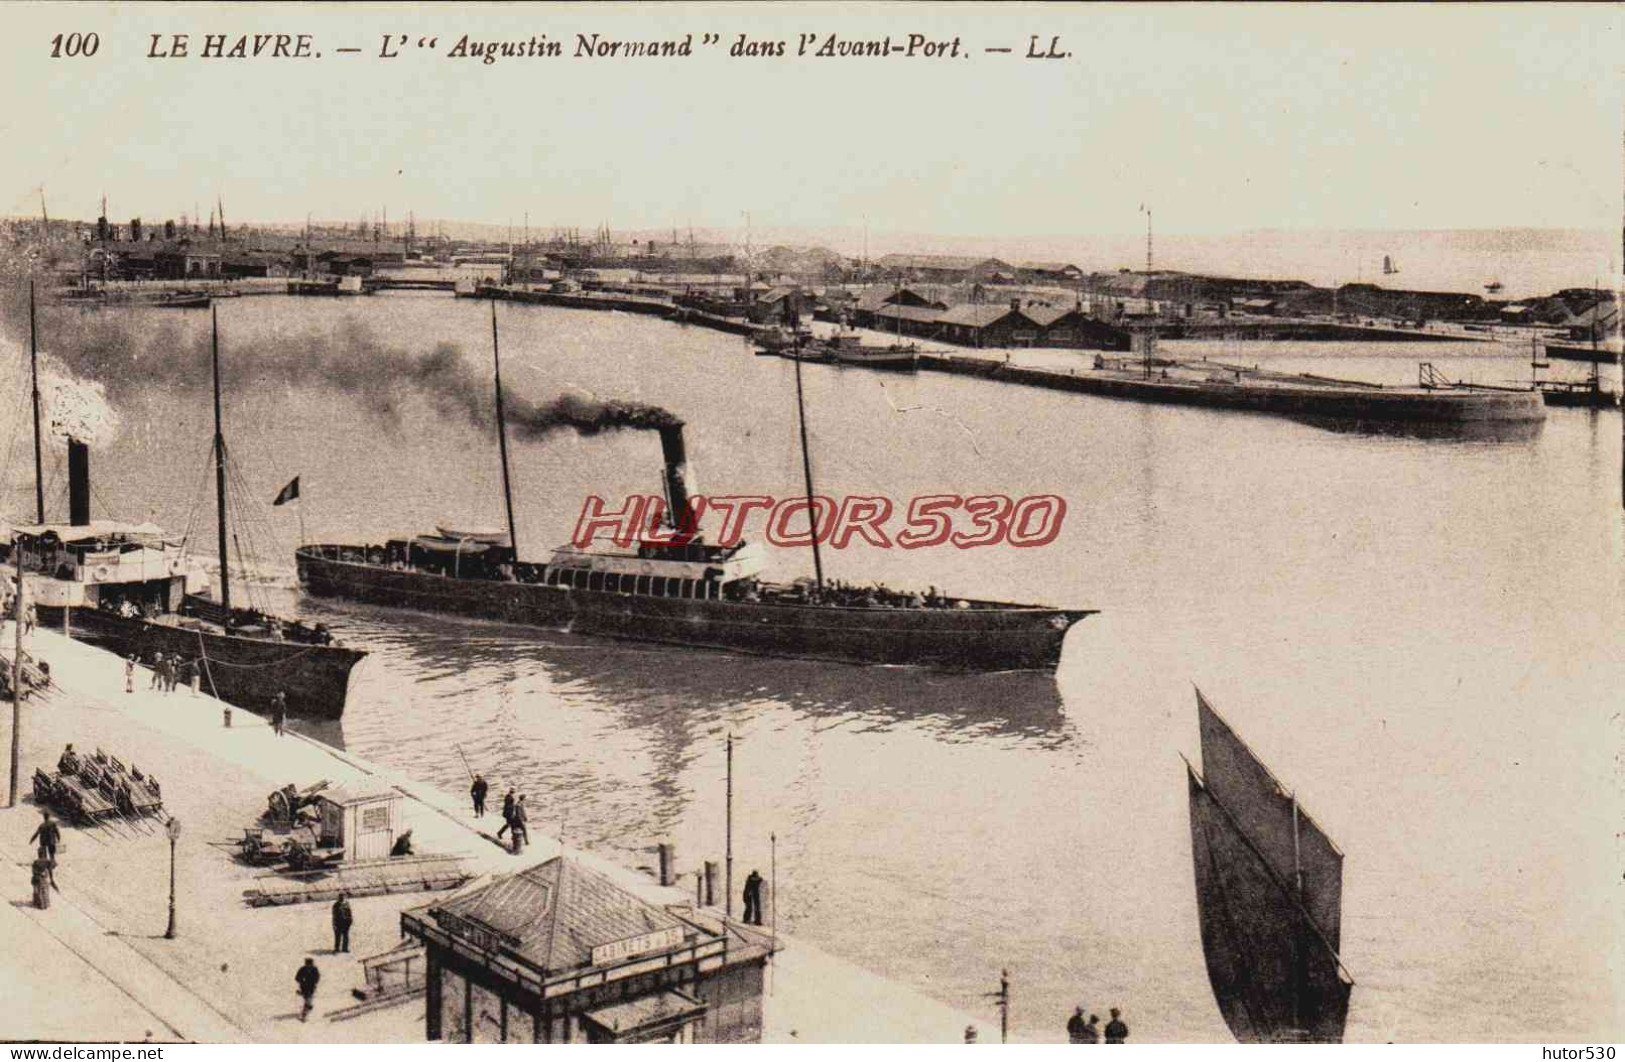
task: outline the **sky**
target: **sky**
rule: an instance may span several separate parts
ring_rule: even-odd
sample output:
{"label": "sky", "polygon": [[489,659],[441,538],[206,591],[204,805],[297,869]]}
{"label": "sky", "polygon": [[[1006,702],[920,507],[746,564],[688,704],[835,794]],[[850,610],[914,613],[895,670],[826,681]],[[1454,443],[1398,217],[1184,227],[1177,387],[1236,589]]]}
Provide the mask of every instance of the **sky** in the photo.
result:
{"label": "sky", "polygon": [[[1600,5],[1249,6],[1245,5],[442,5],[11,4],[0,7],[0,83],[4,88],[0,213],[37,216],[41,186],[53,216],[93,218],[104,191],[114,219],[176,217],[222,197],[231,221],[356,220],[369,213],[519,224],[643,229],[740,227],[830,229],[969,235],[1142,232],[1148,204],[1160,232],[1210,234],[1263,229],[1566,228],[1617,232],[1621,221],[1623,7]],[[960,58],[796,56],[800,36],[959,42]],[[206,34],[308,33],[320,58],[201,59]],[[694,36],[691,57],[574,58],[576,33],[632,42]],[[472,41],[550,39],[564,45],[564,57],[479,60],[448,55],[465,33]],[[50,58],[53,36],[96,32],[97,55]],[[151,33],[190,35],[187,58],[148,58]],[[787,44],[785,57],[729,56],[738,38]],[[399,58],[378,57],[386,33],[409,38]],[[1042,52],[1058,37],[1061,60],[1024,57],[1035,35]]]}

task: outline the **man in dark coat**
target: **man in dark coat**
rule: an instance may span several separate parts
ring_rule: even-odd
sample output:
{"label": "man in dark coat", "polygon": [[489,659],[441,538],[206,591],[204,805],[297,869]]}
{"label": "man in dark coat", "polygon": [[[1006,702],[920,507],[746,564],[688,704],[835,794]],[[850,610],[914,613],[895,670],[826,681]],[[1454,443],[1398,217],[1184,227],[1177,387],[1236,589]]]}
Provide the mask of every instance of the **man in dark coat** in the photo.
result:
{"label": "man in dark coat", "polygon": [[1110,1009],[1111,1019],[1107,1024],[1104,1031],[1106,1044],[1118,1043],[1117,1044],[1125,1043],[1130,1030],[1121,1019],[1119,1009],[1114,1007]]}
{"label": "man in dark coat", "polygon": [[1083,1016],[1083,1007],[1076,1007],[1073,1015],[1066,1021],[1066,1027],[1069,1043],[1076,1044],[1087,1043],[1087,1025]]}
{"label": "man in dark coat", "polygon": [[744,886],[744,908],[743,919],[747,924],[762,925],[761,893],[762,879],[758,871],[753,869],[747,877]]}
{"label": "man in dark coat", "polygon": [[500,840],[504,832],[512,828],[516,800],[514,787],[510,787],[503,800],[502,816],[504,820],[504,825],[498,829],[496,837]]}
{"label": "man in dark coat", "polygon": [[302,997],[303,1002],[300,1019],[303,1023],[313,1008],[313,1000],[321,975],[312,958],[306,957],[295,978],[299,993]]}
{"label": "man in dark coat", "polygon": [[48,811],[43,811],[42,820],[39,826],[30,838],[30,843],[37,842],[42,855],[54,863],[58,844],[60,840],[60,829],[53,819]]}
{"label": "man in dark coat", "polygon": [[488,790],[488,785],[482,774],[476,774],[470,790],[476,817],[483,817],[485,810],[485,801]]}
{"label": "man in dark coat", "polygon": [[353,919],[353,913],[347,899],[347,894],[342,891],[332,907],[332,923],[334,935],[333,952],[349,952],[349,934]]}
{"label": "man in dark coat", "polygon": [[277,736],[283,735],[286,718],[286,698],[284,692],[279,691],[273,696],[271,709],[273,730]]}

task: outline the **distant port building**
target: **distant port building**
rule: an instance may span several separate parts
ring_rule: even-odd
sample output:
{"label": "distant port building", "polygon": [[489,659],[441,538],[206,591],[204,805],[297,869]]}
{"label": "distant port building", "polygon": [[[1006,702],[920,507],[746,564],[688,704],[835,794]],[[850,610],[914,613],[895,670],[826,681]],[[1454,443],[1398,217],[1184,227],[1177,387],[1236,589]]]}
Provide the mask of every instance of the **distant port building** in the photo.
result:
{"label": "distant port building", "polygon": [[759,1043],[762,1031],[764,970],[776,946],[769,933],[691,906],[653,904],[571,858],[560,856],[456,897],[401,913],[402,934],[422,942],[427,954],[425,1035],[428,1040],[458,1043]]}

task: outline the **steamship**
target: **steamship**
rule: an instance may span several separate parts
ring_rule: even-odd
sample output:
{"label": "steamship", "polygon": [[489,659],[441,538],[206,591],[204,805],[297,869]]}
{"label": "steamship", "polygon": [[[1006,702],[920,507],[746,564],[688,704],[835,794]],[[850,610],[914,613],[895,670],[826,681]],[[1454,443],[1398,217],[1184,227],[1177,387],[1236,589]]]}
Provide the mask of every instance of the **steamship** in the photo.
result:
{"label": "steamship", "polygon": [[499,364],[496,377],[497,419],[509,523],[506,535],[477,534],[443,526],[437,532],[373,545],[312,544],[295,551],[301,584],[314,595],[638,641],[789,657],[983,671],[1055,669],[1067,631],[1094,610],[1070,610],[986,600],[909,596],[881,592],[859,595],[821,592],[822,578],[778,585],[761,580],[765,555],[758,543],[710,544],[697,531],[681,421],[658,426],[665,464],[665,533],[624,547],[593,541],[589,547],[560,546],[545,563],[524,563],[515,556]]}
{"label": "steamship", "polygon": [[[46,524],[42,489],[36,487],[38,523],[13,527],[10,560],[21,568],[26,597],[36,605],[42,624],[62,624],[73,637],[149,663],[157,653],[190,662],[200,673],[200,689],[232,705],[263,712],[280,691],[291,715],[335,719],[344,711],[350,673],[366,653],[335,644],[324,629],[288,621],[258,610],[232,608],[225,547],[224,439],[220,429],[218,347],[214,354],[218,525],[221,559],[219,603],[203,595],[209,577],[156,525],[90,519],[89,447],[79,439],[68,438],[69,523]],[[36,372],[36,454],[40,445]]]}

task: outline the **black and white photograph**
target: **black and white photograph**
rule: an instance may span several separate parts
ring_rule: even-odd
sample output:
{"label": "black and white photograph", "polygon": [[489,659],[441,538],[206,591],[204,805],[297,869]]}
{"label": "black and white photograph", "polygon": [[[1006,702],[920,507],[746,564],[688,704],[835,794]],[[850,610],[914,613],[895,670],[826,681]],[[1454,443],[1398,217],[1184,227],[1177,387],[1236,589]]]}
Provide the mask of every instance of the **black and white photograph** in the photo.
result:
{"label": "black and white photograph", "polygon": [[1519,1057],[1606,1062],[1625,1035],[1625,487],[1620,308],[1625,277],[1625,8],[1617,4],[997,3],[29,3],[0,6],[0,720],[9,791],[0,812],[0,1040],[15,1045],[126,1044],[143,1061],[174,1045],[304,1044],[331,1057],[363,1044],[1157,1044],[1521,1044]]}

